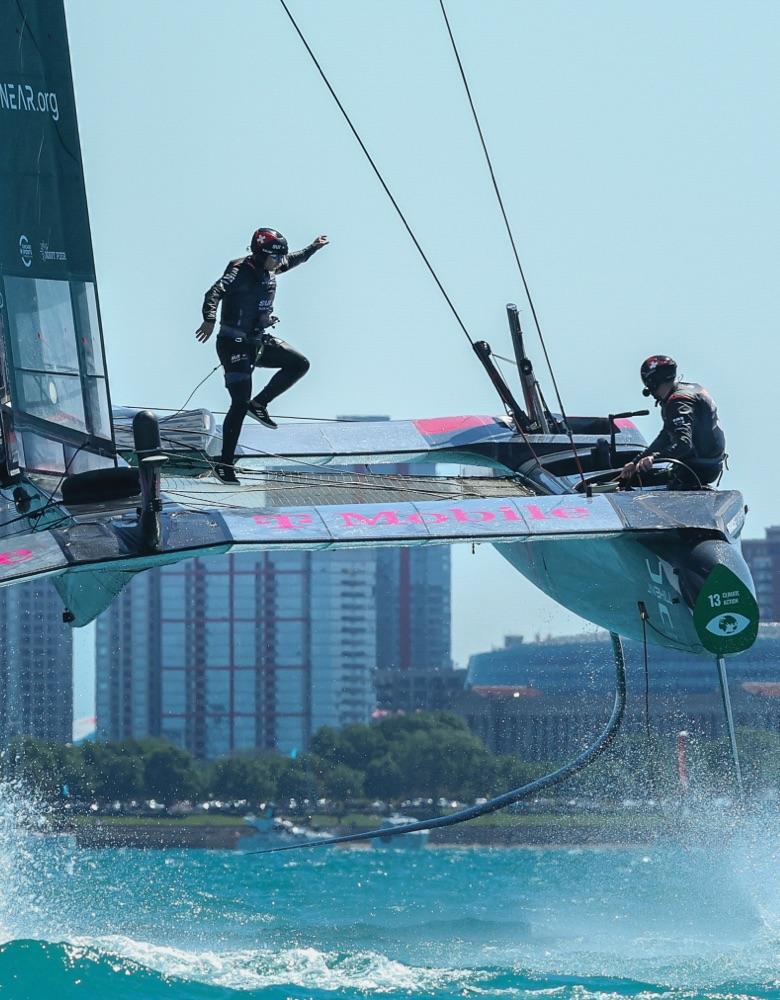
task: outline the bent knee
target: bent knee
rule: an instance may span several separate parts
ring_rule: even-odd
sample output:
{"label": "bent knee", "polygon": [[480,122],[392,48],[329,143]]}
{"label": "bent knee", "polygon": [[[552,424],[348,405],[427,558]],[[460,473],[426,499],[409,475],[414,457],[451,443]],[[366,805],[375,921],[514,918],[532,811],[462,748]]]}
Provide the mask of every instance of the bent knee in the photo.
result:
{"label": "bent knee", "polygon": [[310,362],[304,355],[299,355],[294,359],[294,363],[290,367],[292,371],[294,371],[300,375],[305,375],[311,367]]}

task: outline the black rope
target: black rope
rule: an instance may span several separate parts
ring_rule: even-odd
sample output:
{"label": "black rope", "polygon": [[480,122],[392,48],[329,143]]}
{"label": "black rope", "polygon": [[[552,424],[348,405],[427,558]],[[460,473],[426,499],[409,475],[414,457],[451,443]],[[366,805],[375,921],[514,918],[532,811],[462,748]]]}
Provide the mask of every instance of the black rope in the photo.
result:
{"label": "black rope", "polygon": [[615,740],[624,715],[626,699],[626,681],[625,662],[621,639],[617,634],[611,633],[616,673],[616,688],[615,699],[611,715],[603,731],[595,741],[572,761],[553,772],[518,788],[493,798],[482,804],[463,809],[451,814],[390,829],[379,829],[316,841],[256,851],[248,851],[248,856],[361,841],[451,826],[494,812],[563,782],[593,763]]}
{"label": "black rope", "polygon": [[198,390],[217,370],[221,366],[221,362],[209,371],[209,372],[194,388],[180,408],[172,413],[173,417],[184,411],[187,405]]}
{"label": "black rope", "polygon": [[446,11],[443,0],[439,0],[442,13],[466,93],[499,206],[502,215],[526,297],[530,307],[534,322],[554,389],[564,424],[571,443],[575,460],[581,480],[584,484],[584,473],[566,414],[535,307],[525,275],[497,181],[477,112],[472,97],[468,82]]}
{"label": "black rope", "polygon": [[644,680],[644,711],[645,735],[648,758],[648,768],[651,788],[654,795],[657,795],[657,786],[655,766],[655,745],[652,735],[650,721],[650,699],[649,694],[650,690],[647,627],[649,617],[645,603],[640,601],[638,605],[640,617],[642,624],[643,646]]}
{"label": "black rope", "polygon": [[474,349],[474,342],[454,305],[396,201],[372,157],[352,122],[347,112],[335,92],[321,66],[284,0],[280,0],[281,5],[288,17],[348,125],[394,208],[445,300],[462,331]]}

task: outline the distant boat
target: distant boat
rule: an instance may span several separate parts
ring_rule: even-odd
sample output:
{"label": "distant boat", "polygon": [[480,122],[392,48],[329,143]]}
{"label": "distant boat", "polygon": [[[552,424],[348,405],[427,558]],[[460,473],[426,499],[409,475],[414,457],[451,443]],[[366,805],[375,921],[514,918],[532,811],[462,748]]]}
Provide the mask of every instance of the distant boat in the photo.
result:
{"label": "distant boat", "polygon": [[380,835],[371,841],[373,847],[412,850],[424,848],[427,844],[430,831],[424,830],[403,834],[392,832],[400,828],[418,822],[417,818],[395,814],[383,820],[380,829]]}
{"label": "distant boat", "polygon": [[240,848],[269,848],[309,843],[328,839],[333,835],[326,831],[317,831],[295,824],[291,821],[274,815],[273,810],[269,810],[260,816],[248,815],[244,817],[244,822],[256,832],[242,836]]}

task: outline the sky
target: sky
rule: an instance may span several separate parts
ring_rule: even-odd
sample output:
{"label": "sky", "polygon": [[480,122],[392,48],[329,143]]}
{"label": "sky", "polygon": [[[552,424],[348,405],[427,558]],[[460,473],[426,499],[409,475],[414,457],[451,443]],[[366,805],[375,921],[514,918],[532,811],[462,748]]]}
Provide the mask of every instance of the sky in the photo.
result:
{"label": "sky", "polygon": [[[774,2],[533,2],[445,0],[567,413],[595,415],[643,408],[638,367],[648,354],[671,353],[684,376],[707,385],[718,403],[731,457],[723,486],[742,490],[750,510],[745,535],[756,538],[780,519],[774,435],[780,322],[780,117],[778,110],[780,5]],[[194,341],[204,292],[260,225],[282,230],[294,250],[327,233],[332,244],[279,282],[275,311],[282,319],[277,333],[310,358],[313,369],[271,412],[294,416],[385,413],[395,418],[501,413],[497,397],[277,0],[65,1],[105,341],[114,403],[178,408],[216,362],[214,347]],[[548,398],[553,395],[437,0],[288,0],[292,11],[474,338],[485,339],[501,354],[511,354],[504,305],[518,302],[535,366]],[[457,664],[515,634],[572,633],[588,627],[523,581],[489,546],[453,550],[453,653]],[[224,410],[226,392],[215,373],[190,404]],[[87,702],[89,635],[78,638],[77,706]],[[659,426],[655,414],[638,422],[649,439]]]}

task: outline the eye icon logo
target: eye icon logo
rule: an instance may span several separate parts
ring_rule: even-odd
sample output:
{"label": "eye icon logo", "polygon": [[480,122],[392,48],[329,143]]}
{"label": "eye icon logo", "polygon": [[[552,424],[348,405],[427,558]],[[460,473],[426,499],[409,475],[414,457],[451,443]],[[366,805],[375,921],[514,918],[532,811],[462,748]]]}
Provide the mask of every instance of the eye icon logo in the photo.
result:
{"label": "eye icon logo", "polygon": [[750,619],[743,615],[736,612],[731,612],[718,615],[709,621],[706,626],[707,631],[715,635],[724,636],[730,636],[739,634],[750,625]]}
{"label": "eye icon logo", "polygon": [[19,239],[19,250],[22,261],[25,267],[29,268],[32,264],[33,253],[31,244],[29,240],[25,235],[21,235]]}

